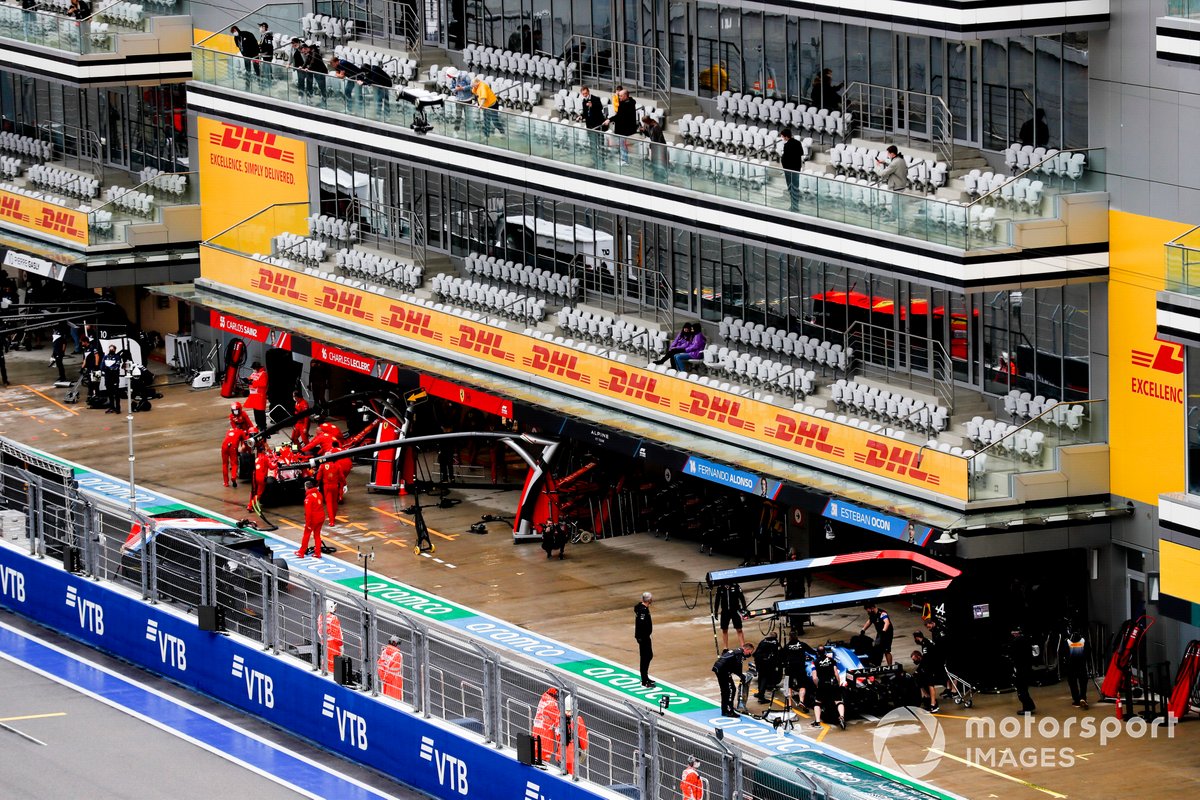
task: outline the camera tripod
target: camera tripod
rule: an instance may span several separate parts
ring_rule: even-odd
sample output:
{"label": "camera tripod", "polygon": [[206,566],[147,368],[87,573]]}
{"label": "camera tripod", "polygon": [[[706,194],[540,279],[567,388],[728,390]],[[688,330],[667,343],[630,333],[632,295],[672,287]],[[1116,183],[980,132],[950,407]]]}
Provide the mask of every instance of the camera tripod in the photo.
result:
{"label": "camera tripod", "polygon": [[[790,731],[794,729],[795,715],[791,701],[790,680],[785,674],[779,687],[772,688],[768,696],[767,707],[762,713],[759,718],[771,724],[778,730]],[[784,704],[782,709],[776,709],[773,704],[778,691],[782,691]]]}

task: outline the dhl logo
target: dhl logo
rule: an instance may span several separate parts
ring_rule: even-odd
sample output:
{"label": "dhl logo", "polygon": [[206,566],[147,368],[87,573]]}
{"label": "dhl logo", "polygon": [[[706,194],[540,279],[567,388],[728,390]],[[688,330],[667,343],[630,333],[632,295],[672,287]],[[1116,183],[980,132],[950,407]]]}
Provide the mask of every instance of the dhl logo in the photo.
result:
{"label": "dhl logo", "polygon": [[832,430],[828,426],[806,421],[801,421],[779,413],[776,417],[776,426],[765,426],[764,431],[766,435],[786,443],[797,445],[803,449],[831,455],[840,458],[844,456],[844,448],[826,442]]}
{"label": "dhl logo", "polygon": [[919,469],[916,460],[916,454],[912,449],[898,446],[890,447],[885,443],[874,440],[867,440],[867,453],[855,452],[855,461],[873,469],[894,473],[899,476],[905,476],[934,485],[940,485],[940,477]]}
{"label": "dhl logo", "polygon": [[478,353],[504,361],[511,362],[515,361],[514,355],[502,348],[504,335],[490,331],[478,329],[462,323],[459,327],[459,336],[451,337],[450,344],[461,349]]}
{"label": "dhl logo", "polygon": [[75,227],[76,216],[68,211],[59,211],[49,208],[42,208],[42,219],[38,221],[37,226],[52,232],[66,235],[75,238],[82,236],[82,231]]}
{"label": "dhl logo", "polygon": [[623,369],[610,367],[608,377],[600,379],[599,384],[600,389],[613,393],[663,406],[669,406],[669,399],[657,393],[657,379],[638,373],[630,373]]}
{"label": "dhl logo", "polygon": [[344,290],[338,290],[331,287],[322,287],[322,296],[316,299],[316,305],[321,308],[331,310],[337,313],[368,321],[373,321],[374,315],[361,309],[363,299],[362,295]]}
{"label": "dhl logo", "polygon": [[1166,373],[1172,375],[1182,374],[1184,369],[1183,346],[1181,345],[1162,341],[1156,337],[1155,341],[1159,343],[1155,353],[1131,349],[1131,361],[1133,365]]}
{"label": "dhl logo", "polygon": [[2,197],[0,200],[0,217],[8,218],[20,222],[29,222],[29,216],[21,212],[21,203],[19,199],[15,197]]}
{"label": "dhl logo", "polygon": [[693,389],[690,393],[691,403],[680,401],[679,406],[684,413],[710,421],[728,425],[752,433],[755,429],[755,424],[740,418],[741,406],[740,401],[733,401],[723,397],[715,396]]}
{"label": "dhl logo", "polygon": [[255,155],[261,155],[271,159],[290,164],[295,162],[295,154],[276,146],[277,135],[246,127],[223,123],[223,132],[210,134],[210,141],[215,146]]}
{"label": "dhl logo", "polygon": [[561,376],[573,381],[584,384],[590,384],[591,378],[584,375],[577,369],[578,357],[572,354],[557,350],[551,351],[542,345],[533,345],[532,350],[533,354],[532,358],[523,358],[523,362],[526,367],[551,375]]}
{"label": "dhl logo", "polygon": [[250,280],[251,288],[301,302],[307,302],[308,294],[296,290],[296,276],[263,268],[259,268],[258,277]]}
{"label": "dhl logo", "polygon": [[408,334],[438,342],[442,341],[443,335],[430,327],[431,317],[429,313],[415,310],[392,304],[389,308],[389,317],[383,321],[385,325]]}

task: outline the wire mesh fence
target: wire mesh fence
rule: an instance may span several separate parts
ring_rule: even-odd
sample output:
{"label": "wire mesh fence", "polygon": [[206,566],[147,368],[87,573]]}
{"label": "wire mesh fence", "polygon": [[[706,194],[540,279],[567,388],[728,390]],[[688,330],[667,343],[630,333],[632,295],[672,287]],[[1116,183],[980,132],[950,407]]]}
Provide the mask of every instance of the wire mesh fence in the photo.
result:
{"label": "wire mesh fence", "polygon": [[[220,607],[228,630],[275,652],[414,713],[446,720],[501,748],[515,750],[529,737],[540,739],[547,768],[643,800],[678,798],[680,778],[691,756],[700,759],[710,799],[746,800],[760,796],[743,773],[763,755],[715,738],[710,731],[599,686],[577,684],[573,674],[507,651],[494,650],[466,633],[355,592],[293,572],[256,531],[174,510],[156,517],[78,488],[69,469],[25,452],[0,437],[0,528],[5,538],[48,558],[61,558],[69,570],[122,585],[148,599],[195,615],[201,607]],[[538,709],[551,686],[559,693],[552,713]]]}

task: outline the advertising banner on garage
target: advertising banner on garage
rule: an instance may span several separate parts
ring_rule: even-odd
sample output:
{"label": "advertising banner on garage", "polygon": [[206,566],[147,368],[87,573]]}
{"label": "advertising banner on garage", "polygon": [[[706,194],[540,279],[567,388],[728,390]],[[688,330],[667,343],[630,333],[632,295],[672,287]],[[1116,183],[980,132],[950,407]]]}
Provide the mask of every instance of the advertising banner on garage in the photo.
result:
{"label": "advertising banner on garage", "polygon": [[414,348],[480,362],[571,393],[582,393],[603,404],[642,409],[646,417],[689,423],[692,428],[721,432],[779,454],[832,463],[958,500],[968,500],[967,459],[728,392],[653,372],[579,350],[360,289],[350,288],[318,277],[285,269],[206,244],[202,248],[204,278],[284,303],[290,308],[331,317],[405,340]]}

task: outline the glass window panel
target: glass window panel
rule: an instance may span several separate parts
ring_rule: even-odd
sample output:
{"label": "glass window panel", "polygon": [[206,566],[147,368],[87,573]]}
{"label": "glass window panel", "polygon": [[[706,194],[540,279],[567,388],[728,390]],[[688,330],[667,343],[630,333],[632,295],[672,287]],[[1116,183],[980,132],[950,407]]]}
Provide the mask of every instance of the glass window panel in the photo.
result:
{"label": "glass window panel", "polygon": [[1035,109],[1033,48],[1035,40],[1029,37],[1009,39],[1009,67],[1010,127],[1008,131],[1008,141],[1016,141],[1021,127],[1027,121],[1033,119]]}
{"label": "glass window panel", "polygon": [[701,96],[711,97],[727,87],[727,81],[721,76],[726,72],[720,52],[719,28],[720,18],[718,7],[714,4],[701,3],[697,5],[698,89]]}
{"label": "glass window panel", "polygon": [[869,82],[876,85],[887,86],[892,86],[894,82],[894,65],[895,61],[894,44],[894,36],[890,31],[881,29],[870,29],[870,69]]}
{"label": "glass window panel", "polygon": [[1063,86],[1062,95],[1064,99],[1062,148],[1077,148],[1086,147],[1088,143],[1088,32],[1063,34]]}
{"label": "glass window panel", "polygon": [[833,83],[835,87],[846,82],[846,58],[845,25],[838,23],[823,23],[822,27],[821,50],[821,59],[823,63],[823,68],[833,69]]}
{"label": "glass window panel", "polygon": [[764,18],[763,27],[765,42],[765,71],[766,83],[764,90],[767,96],[774,98],[782,98],[786,96],[787,88],[787,70],[788,66],[786,40],[787,29],[783,15],[766,14]]}
{"label": "glass window panel", "polygon": [[982,82],[983,144],[985,148],[998,150],[1006,148],[1013,140],[1016,131],[1011,131],[1011,105],[1008,87],[1008,42],[1004,40],[985,40],[982,44]]}
{"label": "glass window panel", "polygon": [[847,85],[854,82],[869,82],[870,68],[870,36],[869,31],[866,27],[848,25],[845,29],[846,47],[846,81]]}
{"label": "glass window panel", "polygon": [[1187,407],[1185,416],[1187,429],[1187,461],[1188,493],[1200,494],[1200,349],[1193,347],[1185,347],[1186,359]]}
{"label": "glass window panel", "polygon": [[1038,37],[1034,40],[1037,46],[1035,99],[1037,108],[1045,112],[1045,119],[1049,132],[1049,138],[1046,143],[1036,142],[1037,145],[1059,147],[1058,143],[1062,141],[1062,51],[1061,42],[1058,37]]}

